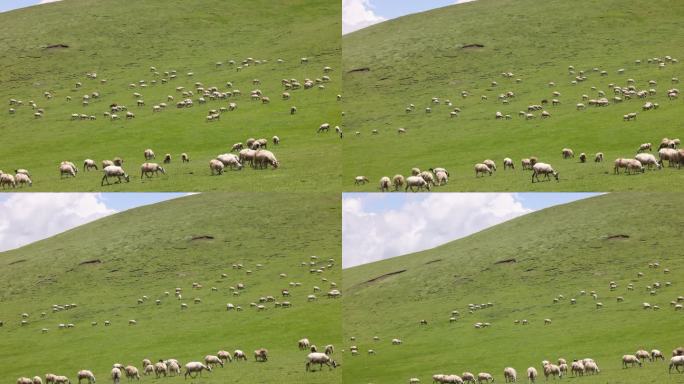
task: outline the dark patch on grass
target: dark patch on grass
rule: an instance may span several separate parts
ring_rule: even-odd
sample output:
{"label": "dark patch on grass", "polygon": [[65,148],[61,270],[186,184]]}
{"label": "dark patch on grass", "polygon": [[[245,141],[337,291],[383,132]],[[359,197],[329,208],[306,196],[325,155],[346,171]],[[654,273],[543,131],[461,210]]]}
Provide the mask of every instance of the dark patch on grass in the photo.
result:
{"label": "dark patch on grass", "polygon": [[619,240],[626,239],[630,238],[630,236],[625,234],[618,234],[614,235],[611,235],[606,237],[605,239],[608,240]]}
{"label": "dark patch on grass", "polygon": [[406,272],[406,268],[402,270],[396,271],[388,273],[382,275],[368,280],[360,284],[372,284],[390,277],[396,275]]}
{"label": "dark patch on grass", "polygon": [[359,68],[352,69],[347,73],[365,72],[369,72],[370,70],[370,68],[368,67],[363,67]]}
{"label": "dark patch on grass", "polygon": [[13,265],[27,261],[26,259],[20,259],[9,263],[8,265]]}
{"label": "dark patch on grass", "polygon": [[461,49],[479,49],[484,48],[484,45],[482,44],[477,43],[473,43],[471,44],[466,44],[461,47]]}
{"label": "dark patch on grass", "polygon": [[99,259],[93,259],[91,260],[87,260],[79,263],[79,265],[99,264],[103,262]]}
{"label": "dark patch on grass", "polygon": [[69,48],[69,45],[61,43],[57,44],[52,44],[45,47],[44,49],[47,50],[64,49]]}
{"label": "dark patch on grass", "polygon": [[426,265],[429,264],[430,264],[442,261],[442,259],[434,259],[436,260],[432,260],[425,263]]}
{"label": "dark patch on grass", "polygon": [[514,258],[508,258],[510,259],[505,259],[494,262],[495,266],[497,264],[499,264],[516,263],[518,261]]}
{"label": "dark patch on grass", "polygon": [[208,235],[200,235],[198,236],[193,236],[191,239],[191,241],[202,240],[213,240],[214,238],[214,236]]}

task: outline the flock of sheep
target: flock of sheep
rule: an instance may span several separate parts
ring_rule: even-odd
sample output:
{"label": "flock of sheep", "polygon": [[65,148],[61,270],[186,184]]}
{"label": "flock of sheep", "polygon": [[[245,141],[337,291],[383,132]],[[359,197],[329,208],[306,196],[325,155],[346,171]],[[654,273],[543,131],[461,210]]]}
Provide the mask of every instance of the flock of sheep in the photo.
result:
{"label": "flock of sheep", "polygon": [[[623,169],[628,173],[644,172],[645,168],[662,168],[662,164],[667,161],[669,167],[680,167],[684,162],[684,150],[679,149],[679,139],[664,138],[659,148],[657,157],[650,154],[638,153],[636,157],[621,157],[616,159],[614,163],[615,174]],[[590,91],[596,93],[596,98],[592,98],[587,94],[582,95],[582,102],[576,104],[576,111],[586,110],[587,106],[600,107],[626,102],[632,99],[646,99],[658,95],[657,81],[649,80],[645,89],[638,88],[637,83],[634,79],[626,79],[626,85],[611,83],[606,85],[614,94],[613,99],[606,98],[606,92],[592,86]],[[380,177],[380,191],[387,191],[392,185],[396,191],[403,187],[405,191],[427,189],[447,183],[449,174],[425,173],[416,174],[412,171],[412,176],[407,178],[397,175],[390,179],[386,176]],[[521,111],[516,115],[528,121],[537,117],[534,113],[539,112],[539,116],[544,120],[549,118],[553,115],[545,109],[547,105],[554,106],[561,105],[561,92],[553,91],[550,99],[543,99],[537,104],[530,104],[525,111]],[[540,176],[547,180],[552,176],[558,181],[558,172],[549,164],[537,162],[537,157],[521,159],[522,170],[532,170],[531,182],[540,181]],[[438,97],[433,97],[430,101],[430,106],[425,109],[426,114],[432,113],[434,108],[442,104],[452,108],[449,112],[450,118],[456,118],[462,115],[462,108],[454,106],[451,100],[442,100]],[[488,159],[474,165],[475,177],[495,174],[496,166],[492,160]],[[677,64],[678,60],[668,55],[663,58],[651,58],[646,61],[662,70],[667,66]],[[589,74],[581,70],[576,72],[575,67],[569,66],[568,72],[573,78],[570,82],[574,87],[588,79]],[[515,91],[510,90],[499,93],[497,100],[506,107],[517,97]],[[673,87],[664,92],[670,102],[678,99],[680,90]],[[659,109],[659,103],[647,100],[642,107],[642,111],[650,111]],[[495,120],[512,120],[512,114],[496,111]],[[514,169],[514,162],[509,158],[503,158],[504,169]],[[624,121],[632,121],[636,119],[637,111],[622,116]],[[407,114],[415,113],[417,107],[410,103],[403,111]],[[601,151],[594,154],[595,163],[603,162],[604,156]],[[602,76],[608,75],[607,71],[594,68],[590,71]],[[363,184],[368,180],[363,175],[355,179],[355,184]],[[579,157],[581,163],[587,162],[588,155],[582,152]],[[461,91],[461,98],[466,99],[472,95],[469,91]],[[396,130],[400,137],[407,133],[407,128],[400,128]],[[516,76],[510,72],[503,72],[502,76],[509,79]],[[490,88],[494,89],[499,86],[498,81],[491,81]],[[672,77],[671,81],[673,85],[679,82],[678,77]],[[489,98],[483,94],[480,99],[484,104]],[[549,82],[547,87],[556,88],[556,82]],[[370,134],[379,135],[378,129],[373,129]],[[571,155],[566,157],[564,148],[563,158],[575,157],[570,149]],[[621,68],[617,72],[621,75],[625,73],[625,69]],[[523,79],[517,78],[514,83],[521,83]],[[636,60],[634,65],[641,65],[641,60]],[[362,132],[356,131],[357,137]],[[419,175],[424,180],[419,180]]]}
{"label": "flock of sheep", "polygon": [[[200,82],[195,82],[193,87],[177,86],[174,91],[183,99],[175,104],[178,109],[186,109],[198,105],[228,103],[209,110],[205,122],[217,122],[224,112],[236,111],[238,107],[236,100],[241,97],[242,92],[234,87],[234,82],[228,80],[224,87],[215,86],[206,86]],[[222,174],[225,168],[241,169],[246,162],[254,169],[277,168],[280,164],[273,153],[265,149],[270,140],[249,138],[244,144],[238,143],[240,147],[238,155],[222,154],[209,161],[210,174]],[[149,87],[161,86],[176,80],[179,75],[175,69],[161,73],[154,66],[149,68],[153,80],[142,79],[128,85],[136,102],[136,107],[142,111],[146,104],[142,92]],[[284,90],[281,96],[282,101],[289,101],[293,96],[292,92],[301,89],[306,90],[316,88],[324,90],[325,84],[331,81],[329,74],[334,70],[329,66],[324,66],[323,71],[324,75],[314,79],[305,78],[302,82],[294,78],[281,80],[280,85]],[[123,160],[116,158],[112,160],[103,160],[101,186],[113,179],[118,183],[131,181],[129,176],[122,166]],[[31,186],[33,182],[29,173],[23,169],[18,169],[13,174],[0,171],[0,187],[4,189]],[[31,100],[25,104],[21,99],[11,98],[9,112],[10,116],[17,116],[27,104],[32,110],[34,118],[42,118],[46,113],[46,107],[39,107],[37,102]],[[126,120],[136,119],[136,114],[118,100],[109,104],[108,110],[102,113],[108,120],[120,120],[123,112]],[[148,156],[149,149],[145,151],[145,162],[141,166],[141,178],[167,173],[162,165],[146,161],[154,159],[154,155]],[[227,61],[227,66],[234,67],[238,71],[268,63],[268,60],[247,58],[238,63],[233,60]],[[90,108],[101,100],[105,91],[96,90],[82,95],[81,108]],[[76,177],[78,169],[72,161],[62,161],[59,167],[60,177]],[[256,87],[250,94],[250,100],[266,105],[272,100]],[[164,102],[155,103],[151,109],[153,117],[167,108],[167,103],[175,100],[174,95],[168,95]],[[90,121],[98,119],[95,115],[83,113],[72,113],[68,119],[75,121]],[[91,159],[84,159],[83,171],[98,169],[95,161]],[[43,93],[46,104],[50,104],[57,95],[56,91],[50,90]],[[86,80],[97,85],[98,73],[86,73]],[[326,122],[318,128],[317,133],[328,132],[330,125]],[[276,146],[281,142],[279,136],[273,136],[270,141]],[[80,81],[75,83],[74,93],[85,86]],[[189,162],[188,154],[184,153],[180,156],[183,163]],[[170,163],[172,158],[171,154],[165,154],[164,164]],[[289,109],[290,115],[297,114],[297,107],[292,105]],[[261,86],[261,80],[253,79],[251,84],[255,87]],[[107,79],[99,79],[99,87],[106,87]],[[307,65],[310,59],[302,57],[299,64]],[[65,103],[72,103],[72,95],[65,95]],[[185,77],[192,80],[194,73],[189,71]],[[224,63],[217,62],[216,68],[224,67]],[[341,137],[341,129],[336,126],[336,130]],[[284,59],[277,59],[278,64],[284,63]],[[341,100],[341,96],[337,95],[337,101]]]}
{"label": "flock of sheep", "polygon": [[[560,357],[556,365],[544,359],[539,371],[533,366],[526,369],[524,378],[534,384],[541,373],[547,378],[560,378],[568,375],[578,377],[589,375],[596,375],[601,372],[597,363],[591,358],[578,358],[570,361]],[[653,272],[648,275],[656,277],[655,281],[647,281],[647,274],[639,270],[631,282],[626,284],[624,294],[615,298],[617,305],[627,305],[630,293],[645,292],[654,299],[660,295],[667,294],[672,286],[672,282],[657,279],[658,275],[668,276],[672,271],[668,268],[663,268],[658,261],[648,263],[648,268]],[[494,375],[488,372],[472,373],[467,371],[460,374],[433,374],[432,383],[440,384],[489,383],[494,381]],[[623,368],[640,367],[646,362],[666,361],[666,356],[658,349],[647,350],[640,348],[635,353],[622,355],[621,362]],[[566,302],[573,306],[582,304],[582,297],[591,297],[592,306],[598,311],[604,310],[604,303],[600,301],[599,294],[596,290],[581,290],[569,300],[562,293],[552,298],[553,306]],[[673,350],[668,366],[668,373],[684,373],[684,347],[679,346]],[[484,316],[481,312],[495,307],[491,301],[478,304],[471,303],[466,306],[467,316]],[[515,368],[507,366],[503,371],[504,382],[517,382],[520,378]],[[674,312],[684,312],[684,296],[680,295],[672,298],[669,304]],[[452,310],[448,316],[448,322],[459,324],[464,317],[459,310]],[[661,310],[659,305],[644,302],[639,304],[632,309],[652,310]],[[513,326],[529,326],[535,322],[527,319],[514,319]],[[474,328],[479,330],[495,326],[491,323],[479,321],[474,324]],[[621,287],[617,281],[608,281],[607,286],[608,291],[615,292]],[[391,341],[392,348],[397,348],[405,343],[402,339],[394,338]],[[348,347],[352,356],[359,356],[359,347],[355,344]],[[546,318],[538,320],[545,327],[553,327],[552,319]],[[422,319],[418,321],[419,327],[428,327],[428,320]],[[374,356],[379,352],[375,348],[367,350],[367,356]],[[414,377],[409,379],[409,384],[419,384],[421,379]],[[382,341],[378,335],[372,337],[372,343],[377,344]],[[350,342],[356,342],[357,338],[351,335]]]}
{"label": "flock of sheep", "polygon": [[[133,365],[114,364],[110,372],[110,378],[116,384],[123,378],[140,380],[141,374],[145,376],[154,374],[158,378],[162,376],[179,376],[182,372],[184,377],[194,378],[206,371],[210,372],[217,366],[223,367],[226,363],[248,359],[244,351],[237,349],[231,352],[220,349],[216,354],[205,355],[202,361],[192,361],[183,365],[176,359],[160,359],[155,364],[149,359],[144,359],[140,370]],[[305,371],[314,370],[315,365],[326,365],[331,369],[340,365],[331,358],[335,350],[332,344],[326,345],[321,354],[315,345],[310,344],[309,339],[305,338],[298,341],[299,350],[309,350],[305,362]],[[272,303],[274,308],[290,308],[294,305],[289,301],[303,284],[299,282],[290,281],[280,294],[285,301],[276,300],[276,294],[261,296],[248,304],[256,313],[268,310],[268,305]],[[300,263],[300,268],[309,268],[309,274],[320,277],[320,281],[331,286],[326,295],[329,299],[338,299],[341,295],[336,283],[323,276],[325,272],[333,269],[336,264],[333,258],[324,261],[315,256],[310,256],[308,261]],[[71,384],[70,379],[66,376],[49,373],[44,375],[44,380],[39,376],[18,378],[16,384]],[[263,264],[254,264],[254,270],[248,269],[242,264],[232,264],[232,268],[237,273],[243,273],[248,277],[265,269]],[[249,291],[246,282],[238,282],[228,288],[229,294],[237,299]],[[173,296],[179,305],[181,311],[189,310],[189,305],[183,300],[184,289],[176,286]],[[79,370],[76,375],[79,383],[86,381],[90,384],[95,383],[95,376],[91,370]],[[202,299],[198,295],[203,289],[203,284],[193,281],[191,289],[193,293],[192,302],[196,305],[202,304]],[[52,313],[72,310],[82,307],[75,303],[53,304],[51,308]],[[253,354],[255,362],[268,362],[269,352],[264,348],[257,348]],[[308,303],[316,302],[322,289],[318,286],[312,286],[312,293],[302,295]],[[172,295],[169,290],[153,302],[158,306],[163,305]],[[20,327],[30,327],[30,313],[21,313]],[[242,306],[227,302],[224,310],[230,312],[243,311]],[[142,306],[151,300],[147,294],[137,298],[137,305]],[[77,327],[74,323],[60,324],[56,327],[61,330]],[[138,326],[139,322],[134,319],[130,319],[127,326]],[[279,273],[277,277],[280,280],[287,279],[287,273]],[[109,327],[114,324],[109,320],[104,320],[104,326]],[[219,292],[219,287],[210,287],[210,293]],[[49,313],[41,312],[40,319],[46,319]],[[228,279],[228,273],[221,273],[221,279]],[[49,333],[49,328],[42,328],[41,333],[45,334]],[[99,326],[97,321],[91,321],[91,327]],[[4,321],[0,321],[0,327],[6,326]]]}

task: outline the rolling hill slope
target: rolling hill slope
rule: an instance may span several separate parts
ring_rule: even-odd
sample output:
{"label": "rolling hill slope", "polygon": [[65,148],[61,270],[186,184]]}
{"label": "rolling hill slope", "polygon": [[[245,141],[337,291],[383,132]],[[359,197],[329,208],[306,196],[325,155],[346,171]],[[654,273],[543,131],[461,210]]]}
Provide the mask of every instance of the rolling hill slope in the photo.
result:
{"label": "rolling hill slope", "polygon": [[[426,251],[343,270],[345,297],[343,306],[345,347],[357,344],[360,354],[346,358],[345,381],[383,383],[407,382],[412,376],[431,383],[431,375],[440,373],[491,372],[497,381],[503,382],[503,370],[507,365],[516,368],[521,382],[527,367],[534,366],[541,372],[541,360],[594,358],[601,370],[601,374],[571,380],[584,383],[684,383],[682,375],[668,375],[665,362],[645,363],[645,368],[621,369],[621,355],[634,353],[639,348],[662,350],[668,361],[672,349],[684,343],[680,332],[684,311],[675,311],[669,303],[684,294],[684,263],[682,259],[682,230],[678,224],[683,197],[678,194],[615,193],[542,210],[493,227],[468,237]],[[469,314],[468,304],[492,303]],[[653,296],[646,287],[656,282],[662,284]],[[643,310],[642,302],[660,306],[660,310]],[[490,327],[475,329],[476,322],[491,323]],[[402,339],[403,345],[391,345],[392,338]],[[460,311],[456,321],[449,321],[453,311]],[[529,320],[529,325],[514,324],[516,320]],[[608,288],[612,280],[618,285],[614,291]],[[375,349],[376,355],[367,355],[367,349]],[[546,318],[553,320],[550,325],[543,325]],[[595,301],[590,295],[593,290],[598,296]],[[596,309],[596,302],[602,303],[604,308]],[[657,261],[659,268],[648,267]],[[418,324],[423,318],[429,325]]]}
{"label": "rolling hill slope", "polygon": [[[670,189],[682,182],[684,175],[671,169],[631,177],[613,176],[613,161],[619,157],[633,157],[640,144],[650,142],[657,146],[664,137],[673,138],[682,136],[681,113],[684,108],[681,97],[670,101],[666,92],[681,85],[672,83],[672,78],[684,76],[683,64],[666,60],[666,56],[681,60],[683,37],[677,32],[684,9],[684,3],[673,0],[638,1],[478,0],[384,22],[343,36],[344,124],[347,133],[344,143],[344,190],[377,190],[379,177],[410,173],[411,168],[446,167],[450,172],[450,183],[437,191],[610,191],[647,190],[656,185]],[[530,184],[530,173],[520,170],[520,160],[531,156],[551,164],[560,172],[560,183]],[[501,168],[504,157],[513,158],[516,170],[477,180],[472,166],[492,158]],[[636,91],[655,89],[656,95],[615,102],[611,84],[626,89],[633,78]],[[535,118],[527,120],[517,114],[532,105],[541,105],[542,99],[549,102],[541,107],[552,115],[542,120],[540,111],[533,111]],[[587,154],[589,161],[582,165],[578,159],[561,160],[561,150],[566,147]],[[610,104],[606,107],[591,107],[582,95],[598,100],[600,91],[605,92]],[[366,175],[372,182],[363,188],[352,184],[356,175]],[[646,102],[659,103],[658,110],[641,111]],[[605,163],[595,164],[593,160],[596,152],[605,153]],[[505,104],[497,97],[510,91],[515,95]],[[625,122],[622,115],[638,112],[636,120]],[[572,85],[582,70],[586,80]],[[659,68],[658,62],[649,63],[652,58],[660,58],[666,66]],[[496,112],[511,116],[511,120],[495,118]],[[461,109],[456,118],[449,115],[455,108]],[[576,103],[584,103],[587,109],[577,110]],[[398,135],[398,128],[406,128],[406,134]],[[551,99],[557,99],[561,104],[554,106]],[[432,103],[432,97],[439,98],[439,104]],[[405,112],[412,103],[415,110]]]}
{"label": "rolling hill slope", "polygon": [[[219,349],[246,351],[248,362],[234,362],[204,375],[194,383],[328,383],[341,381],[341,370],[307,373],[303,370],[307,353],[297,349],[297,340],[306,336],[318,345],[339,344],[341,336],[341,302],[325,296],[332,283],[340,281],[339,198],[307,194],[307,206],[297,204],[303,195],[285,194],[212,193],[191,196],[131,210],[111,216],[16,250],[0,253],[0,314],[2,339],[0,381],[13,382],[20,376],[44,375],[49,372],[68,376],[74,383],[77,370],[91,369],[100,382],[108,382],[113,363],[133,364],[140,369],[143,357],[153,360],[176,358],[182,363],[202,360],[206,354],[216,354]],[[261,312],[249,304],[271,294],[277,302],[290,301],[292,308],[279,308],[269,300]],[[261,347],[269,349],[269,362],[255,363],[251,353]],[[313,286],[321,287],[318,302],[307,301],[307,295],[314,293]],[[52,312],[52,306],[74,303],[76,308]],[[242,311],[226,311],[227,302],[242,307]],[[229,288],[246,285],[237,297]],[[20,326],[22,312],[28,314],[28,325]],[[174,297],[175,287],[182,288],[182,301]],[[315,266],[308,266],[311,254],[318,256]],[[291,297],[281,297],[281,289],[290,289]],[[170,377],[163,381],[184,382],[181,377]],[[74,324],[74,328],[59,329],[58,324]],[[156,380],[151,376],[142,378],[142,383]],[[201,283],[202,289],[192,289],[193,283]],[[137,325],[129,326],[127,320],[137,320]],[[188,308],[182,311],[180,303],[186,303]],[[322,270],[311,274],[310,268]]]}
{"label": "rolling hill slope", "polygon": [[[127,191],[296,190],[337,190],[341,170],[328,164],[337,164],[341,153],[338,135],[315,132],[322,123],[339,124],[340,110],[336,97],[341,88],[340,8],[340,3],[317,0],[203,1],[201,7],[187,2],[158,0],[121,4],[115,1],[66,0],[58,3],[36,6],[0,14],[0,66],[0,98],[6,107],[0,114],[0,135],[4,144],[0,168],[8,173],[20,167],[31,171],[36,191]],[[72,180],[59,180],[58,163],[69,159],[80,167],[85,159],[102,160],[123,157],[125,169],[133,176],[138,175],[146,147],[155,150],[159,164],[166,152],[174,156],[165,177],[100,188],[101,173],[81,175]],[[275,172],[249,170],[211,178],[207,162],[219,154],[229,152],[234,143],[246,141],[249,137],[270,139],[277,134],[282,143],[273,150],[282,166]],[[291,98],[283,101],[281,79],[297,79],[303,86],[305,79],[322,79],[329,76],[324,88],[290,90]],[[222,93],[240,90],[242,94],[200,103],[196,82],[206,90],[215,87]],[[115,104],[126,106],[136,117],[112,120],[103,115]],[[224,111],[218,121],[206,122],[209,111],[227,107],[232,101],[238,105],[236,111]],[[250,91],[258,89],[271,99],[270,105],[250,100]],[[176,103],[188,97],[194,101],[193,108],[176,108]],[[35,118],[29,101],[45,111],[42,118]],[[91,98],[88,106],[81,106],[82,96],[100,93],[100,98]],[[335,182],[316,186],[310,174]],[[92,116],[97,120],[71,120],[72,114]],[[179,154],[188,153],[192,162],[182,165]],[[153,105],[168,104],[161,112],[153,112]],[[22,106],[8,105],[10,98],[24,102]],[[177,87],[194,93],[185,98]],[[290,106],[297,106],[297,114],[290,115]],[[47,99],[43,92],[50,92],[54,97]],[[332,67],[332,72],[324,73],[325,66]],[[308,58],[308,63],[299,63],[302,57]],[[248,67],[240,63],[251,58]],[[86,76],[96,72],[96,80]],[[138,108],[138,98],[146,103]]]}

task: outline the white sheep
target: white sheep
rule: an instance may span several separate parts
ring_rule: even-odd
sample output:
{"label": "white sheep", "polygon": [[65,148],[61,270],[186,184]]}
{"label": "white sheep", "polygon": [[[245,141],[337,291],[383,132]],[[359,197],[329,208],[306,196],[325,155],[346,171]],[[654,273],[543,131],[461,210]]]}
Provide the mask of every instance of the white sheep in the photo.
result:
{"label": "white sheep", "polygon": [[634,355],[623,355],[622,358],[622,362],[623,368],[627,368],[628,364],[632,366],[633,368],[637,363],[641,368],[642,364],[642,363],[638,357]]}
{"label": "white sheep", "polygon": [[267,168],[270,164],[276,170],[280,165],[278,161],[273,153],[267,150],[257,150],[254,156],[254,167],[258,169],[262,169]]}
{"label": "white sheep", "polygon": [[662,168],[660,161],[656,159],[654,155],[649,153],[638,153],[635,157],[635,159],[639,161],[642,165],[647,166],[648,169],[650,169],[654,166],[655,166],[657,170]]}
{"label": "white sheep", "polygon": [[355,185],[362,185],[369,182],[369,180],[367,177],[363,176],[356,176],[355,179]]}
{"label": "white sheep", "polygon": [[[505,170],[508,168],[514,169],[514,164],[512,159],[507,157],[503,159],[504,169]],[[525,166],[523,162],[523,169],[525,169]]]}
{"label": "white sheep", "polygon": [[32,186],[32,181],[30,177],[27,174],[23,173],[18,173],[14,176],[15,180],[15,185],[19,186],[28,185],[29,187]]}
{"label": "white sheep", "polygon": [[60,175],[61,179],[63,176],[70,177],[68,176],[75,177],[77,173],[77,169],[73,163],[68,161],[65,161],[61,162],[59,167]]}
{"label": "white sheep", "polygon": [[131,181],[130,180],[128,175],[121,166],[111,165],[104,168],[103,171],[104,175],[101,181],[101,185],[103,187],[105,180],[109,186],[109,177],[115,177],[118,179],[117,183],[121,183],[122,178],[127,182]]}
{"label": "white sheep", "polygon": [[225,153],[227,154],[221,154],[216,157],[216,159],[223,163],[224,167],[230,167],[231,169],[235,168],[239,170],[243,168],[243,166],[239,160],[239,156],[229,153]]}
{"label": "white sheep", "polygon": [[481,173],[483,177],[485,173],[488,173],[491,177],[492,173],[492,169],[485,164],[481,163],[479,163],[474,166],[476,178]]}
{"label": "white sheep", "polygon": [[561,371],[559,366],[552,364],[547,361],[545,361],[543,365],[544,374],[546,379],[550,376],[557,376],[558,378],[562,378],[562,371]]}
{"label": "white sheep", "polygon": [[429,185],[422,177],[418,176],[410,176],[405,179],[406,183],[405,191],[406,191],[410,188],[412,192],[415,192],[414,187],[419,191],[425,188],[429,191],[430,190],[430,186]]}
{"label": "white sheep", "polygon": [[651,360],[654,361],[660,359],[664,361],[664,356],[660,350],[654,349],[650,351]]}
{"label": "white sheep", "polygon": [[98,168],[94,160],[90,159],[85,159],[84,162],[83,167],[84,171],[89,171],[94,168],[96,170],[98,170]]}
{"label": "white sheep", "polygon": [[89,384],[92,384],[96,382],[95,376],[94,375],[91,371],[87,370],[81,370],[77,372],[78,383],[80,384],[83,379],[87,380]]}
{"label": "white sheep", "polygon": [[223,361],[219,356],[211,355],[206,355],[204,358],[205,364],[209,367],[219,365],[222,367],[224,366],[224,362]]}
{"label": "white sheep", "polygon": [[330,368],[328,369],[336,368],[337,365],[335,361],[330,358],[329,356],[324,353],[316,352],[312,352],[307,355],[307,361],[305,366],[305,370],[308,371],[310,370],[312,365],[319,364],[319,372],[324,364]]}
{"label": "white sheep", "polygon": [[155,155],[152,149],[146,149],[144,152],[144,156],[145,160],[151,160],[155,158]]}
{"label": "white sheep", "polygon": [[529,367],[527,370],[527,377],[529,381],[529,382],[534,383],[536,382],[536,377],[537,379],[538,374],[537,370],[533,367]]}
{"label": "white sheep", "polygon": [[129,365],[124,368],[124,374],[129,380],[134,379],[140,380],[140,376],[137,368],[133,366]]}
{"label": "white sheep", "polygon": [[163,167],[156,163],[151,163],[147,162],[142,164],[140,168],[141,170],[141,179],[143,179],[143,176],[147,176],[149,178],[153,176],[153,175],[166,174],[166,172],[164,168]]}
{"label": "white sheep", "polygon": [[553,175],[557,182],[559,179],[559,173],[554,170],[552,166],[546,163],[540,163],[540,162],[533,165],[533,169],[532,182],[534,183],[535,178],[539,183],[539,175],[541,174],[545,176],[543,179],[550,180],[550,175]]}
{"label": "white sheep", "polygon": [[[192,378],[196,378],[201,375],[202,370],[206,370],[210,372],[212,371],[211,367],[205,365],[199,362],[190,362],[184,365],[186,370],[184,374],[185,379],[189,376]],[[195,374],[193,377],[193,373]]]}
{"label": "white sheep", "polygon": [[680,372],[679,368],[684,366],[684,356],[678,355],[679,356],[674,356],[672,357],[669,365],[668,372],[671,373],[673,368],[678,372]]}
{"label": "white sheep", "polygon": [[505,381],[506,383],[510,382],[514,382],[513,383],[517,381],[517,373],[515,369],[511,367],[506,367],[504,370],[504,375]]}
{"label": "white sheep", "polygon": [[495,381],[491,374],[484,372],[480,372],[477,377],[478,383],[487,383]]}
{"label": "white sheep", "polygon": [[389,191],[391,183],[391,181],[388,176],[383,176],[380,180],[380,182],[379,183],[381,192]]}

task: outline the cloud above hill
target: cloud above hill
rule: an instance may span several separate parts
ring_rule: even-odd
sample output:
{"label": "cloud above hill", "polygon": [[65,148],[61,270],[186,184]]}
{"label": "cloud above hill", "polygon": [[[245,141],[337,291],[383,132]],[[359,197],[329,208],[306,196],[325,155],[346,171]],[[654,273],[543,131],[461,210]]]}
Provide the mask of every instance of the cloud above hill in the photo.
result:
{"label": "cloud above hill", "polygon": [[384,17],[376,15],[370,2],[370,0],[342,0],[342,33],[346,34],[386,20]]}
{"label": "cloud above hill", "polygon": [[533,211],[525,207],[515,194],[503,193],[465,193],[457,194],[441,193],[426,196],[408,196],[399,206],[379,210],[375,207],[383,197],[379,194],[355,195],[346,195],[343,200],[343,267],[349,267],[431,248],[476,232],[491,226]]}
{"label": "cloud above hill", "polygon": [[3,197],[0,203],[0,252],[16,248],[44,238],[49,237],[67,230],[118,212],[109,208],[102,202],[100,194],[86,193],[27,193],[25,194],[10,194]]}
{"label": "cloud above hill", "polygon": [[56,2],[57,2],[62,0],[41,0],[40,3],[41,4]]}

